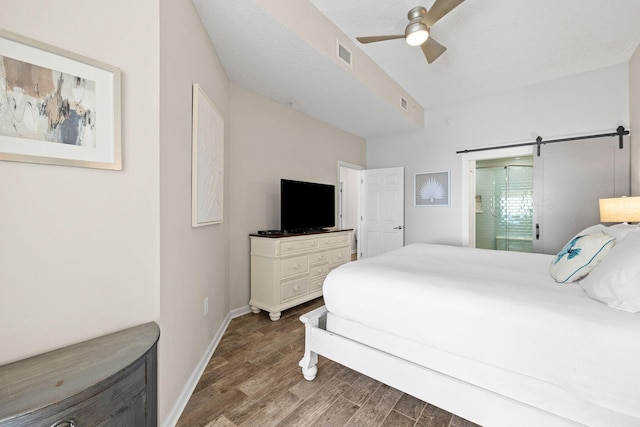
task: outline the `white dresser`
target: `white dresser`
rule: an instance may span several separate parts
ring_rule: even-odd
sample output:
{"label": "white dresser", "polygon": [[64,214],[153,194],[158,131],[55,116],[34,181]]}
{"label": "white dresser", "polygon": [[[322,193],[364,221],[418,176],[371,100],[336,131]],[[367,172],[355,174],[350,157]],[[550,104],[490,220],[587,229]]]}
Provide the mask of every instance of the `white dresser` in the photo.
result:
{"label": "white dresser", "polygon": [[281,311],[318,297],[322,295],[322,285],[328,272],[340,265],[350,261],[351,254],[352,230],[339,230],[313,234],[266,236],[250,234],[251,244],[251,294],[250,305],[253,313],[259,313],[261,309],[269,312],[271,320],[276,321],[281,317]]}

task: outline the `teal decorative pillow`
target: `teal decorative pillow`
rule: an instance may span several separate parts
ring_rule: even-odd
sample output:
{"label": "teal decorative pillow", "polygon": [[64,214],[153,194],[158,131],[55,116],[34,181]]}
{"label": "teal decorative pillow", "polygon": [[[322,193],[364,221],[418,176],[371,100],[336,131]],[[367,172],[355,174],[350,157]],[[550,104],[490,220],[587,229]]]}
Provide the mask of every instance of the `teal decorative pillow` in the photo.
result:
{"label": "teal decorative pillow", "polygon": [[557,255],[551,265],[550,271],[553,278],[560,283],[567,283],[576,281],[588,275],[615,244],[615,238],[600,232],[598,233],[575,237],[569,241]]}

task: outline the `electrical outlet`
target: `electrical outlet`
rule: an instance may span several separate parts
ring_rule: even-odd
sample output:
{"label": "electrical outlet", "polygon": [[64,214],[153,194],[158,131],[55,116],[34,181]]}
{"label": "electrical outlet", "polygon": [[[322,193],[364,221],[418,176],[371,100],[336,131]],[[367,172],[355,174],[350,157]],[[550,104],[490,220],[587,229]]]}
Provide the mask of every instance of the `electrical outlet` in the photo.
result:
{"label": "electrical outlet", "polygon": [[205,297],[204,302],[204,316],[207,316],[209,309],[208,297]]}

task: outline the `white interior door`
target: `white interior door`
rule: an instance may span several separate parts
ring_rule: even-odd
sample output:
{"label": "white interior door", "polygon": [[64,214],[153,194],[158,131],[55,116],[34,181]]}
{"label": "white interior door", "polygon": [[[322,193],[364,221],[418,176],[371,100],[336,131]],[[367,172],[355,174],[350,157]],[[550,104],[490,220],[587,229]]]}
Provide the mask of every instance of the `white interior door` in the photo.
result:
{"label": "white interior door", "polygon": [[359,248],[359,258],[372,257],[404,246],[404,167],[362,170],[361,179],[362,187],[360,192],[361,196],[361,205],[360,210],[361,214]]}

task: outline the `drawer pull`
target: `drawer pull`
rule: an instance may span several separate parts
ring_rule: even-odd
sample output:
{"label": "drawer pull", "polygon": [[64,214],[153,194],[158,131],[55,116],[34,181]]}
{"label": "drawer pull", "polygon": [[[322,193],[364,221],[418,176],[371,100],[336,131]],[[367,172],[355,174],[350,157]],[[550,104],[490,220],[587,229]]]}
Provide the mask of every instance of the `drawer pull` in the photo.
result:
{"label": "drawer pull", "polygon": [[73,419],[67,419],[56,422],[50,427],[76,427],[76,421]]}
{"label": "drawer pull", "polygon": [[299,264],[296,264],[293,268],[297,270],[301,268]]}
{"label": "drawer pull", "polygon": [[293,290],[297,292],[300,290],[299,286],[294,286]]}
{"label": "drawer pull", "polygon": [[338,259],[342,259],[344,257],[343,254],[339,254],[338,257]]}

